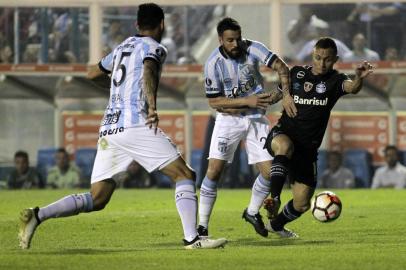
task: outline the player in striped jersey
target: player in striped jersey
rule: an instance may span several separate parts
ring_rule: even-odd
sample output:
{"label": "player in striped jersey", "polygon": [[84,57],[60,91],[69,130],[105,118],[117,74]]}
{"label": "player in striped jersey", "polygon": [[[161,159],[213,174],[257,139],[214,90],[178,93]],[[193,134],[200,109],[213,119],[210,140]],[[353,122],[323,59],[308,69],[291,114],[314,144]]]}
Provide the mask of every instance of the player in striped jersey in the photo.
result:
{"label": "player in striped jersey", "polygon": [[202,236],[208,236],[208,223],[217,195],[217,185],[226,163],[232,162],[234,153],[241,140],[245,139],[249,164],[255,164],[260,172],[253,185],[251,200],[248,207],[243,213],[243,218],[254,226],[255,231],[262,236],[266,237],[268,233],[264,226],[259,210],[264,200],[270,192],[270,173],[272,156],[263,148],[264,141],[269,131],[269,121],[264,115],[267,108],[274,100],[278,100],[278,93],[266,93],[263,84],[263,79],[259,71],[260,63],[277,71],[283,87],[283,105],[286,111],[294,116],[296,109],[289,91],[289,70],[286,64],[275,54],[260,42],[242,39],[241,34],[241,28],[237,21],[231,18],[225,18],[218,23],[217,29],[220,46],[214,50],[206,62],[205,67],[205,82],[206,96],[211,107],[217,111],[216,121],[211,140],[208,169],[200,189],[199,222],[198,233]]}
{"label": "player in striped jersey", "polygon": [[133,159],[149,171],[159,170],[171,178],[176,184],[175,197],[176,205],[182,222],[184,234],[184,245],[185,249],[206,248],[217,248],[225,245],[226,239],[203,239],[199,237],[196,229],[197,201],[195,190],[195,174],[185,162],[170,139],[158,128],[159,119],[156,109],[156,98],[161,69],[166,57],[166,49],[159,43],[164,30],[164,14],[162,8],[155,4],[141,4],[138,10],[137,19],[139,30],[139,35],[127,39],[101,60],[99,64],[90,68],[88,78],[95,79],[111,74],[110,97],[99,132],[98,149],[91,178],[91,192],[69,195],[45,207],[24,209],[21,214],[21,226],[19,236],[20,246],[25,249],[30,247],[30,243],[35,230],[40,223],[50,218],[71,216],[81,213],[102,210],[107,205],[116,186],[112,176],[124,170]]}

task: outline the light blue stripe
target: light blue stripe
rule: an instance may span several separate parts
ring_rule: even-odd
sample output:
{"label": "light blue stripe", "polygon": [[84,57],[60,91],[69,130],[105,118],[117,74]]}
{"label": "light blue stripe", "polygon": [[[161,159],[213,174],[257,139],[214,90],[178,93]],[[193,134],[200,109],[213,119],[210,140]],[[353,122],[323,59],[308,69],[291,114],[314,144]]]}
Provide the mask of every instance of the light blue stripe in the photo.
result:
{"label": "light blue stripe", "polygon": [[203,186],[210,189],[217,189],[218,184],[217,182],[210,179],[206,176],[205,177],[202,182],[202,186]]}

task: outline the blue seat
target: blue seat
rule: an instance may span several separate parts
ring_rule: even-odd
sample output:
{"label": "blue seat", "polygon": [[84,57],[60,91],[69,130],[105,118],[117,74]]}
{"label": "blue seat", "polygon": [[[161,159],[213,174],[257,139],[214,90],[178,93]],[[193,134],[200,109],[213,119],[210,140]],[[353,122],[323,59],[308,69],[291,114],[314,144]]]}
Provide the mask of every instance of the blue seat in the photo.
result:
{"label": "blue seat", "polygon": [[190,162],[191,167],[193,168],[196,173],[196,180],[197,182],[201,181],[204,176],[200,175],[201,173],[201,161],[203,153],[203,150],[201,149],[196,149],[192,150]]}
{"label": "blue seat", "polygon": [[55,155],[57,148],[53,147],[51,148],[47,148],[39,149],[37,153],[37,170],[40,176],[42,182],[45,184],[47,176],[48,169],[55,165]]}
{"label": "blue seat", "polygon": [[400,152],[399,150],[399,162],[403,164],[402,165],[406,166],[405,163],[406,165],[406,152],[405,150],[401,150]]}
{"label": "blue seat", "polygon": [[317,178],[319,181],[321,177],[323,172],[327,169],[328,165],[328,158],[327,160],[328,155],[328,151],[326,150],[319,150],[318,153],[317,167],[317,171],[318,175],[317,174]]}
{"label": "blue seat", "polygon": [[352,149],[344,152],[344,166],[351,170],[355,177],[356,183],[356,187],[361,188],[369,188],[370,186],[373,171],[372,166],[372,156],[367,150],[363,149]]}
{"label": "blue seat", "polygon": [[96,148],[80,148],[76,150],[75,155],[75,162],[81,171],[82,175],[85,180],[89,180],[91,176],[92,171],[95,158],[97,150]]}

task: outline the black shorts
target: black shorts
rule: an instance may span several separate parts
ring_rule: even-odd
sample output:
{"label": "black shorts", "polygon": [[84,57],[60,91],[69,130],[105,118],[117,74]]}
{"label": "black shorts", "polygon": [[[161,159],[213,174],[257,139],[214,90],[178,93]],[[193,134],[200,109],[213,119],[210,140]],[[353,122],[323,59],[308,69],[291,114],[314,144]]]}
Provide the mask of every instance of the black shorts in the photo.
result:
{"label": "black shorts", "polygon": [[289,131],[284,130],[279,123],[273,127],[268,135],[264,148],[268,148],[268,151],[273,157],[274,155],[271,148],[271,143],[274,137],[278,135],[283,134],[287,135],[292,141],[294,146],[294,152],[292,156],[289,168],[289,180],[291,184],[297,182],[302,183],[308,186],[312,187],[316,187],[317,183],[317,149],[311,148],[310,149],[305,147],[305,144],[293,139],[289,134]]}

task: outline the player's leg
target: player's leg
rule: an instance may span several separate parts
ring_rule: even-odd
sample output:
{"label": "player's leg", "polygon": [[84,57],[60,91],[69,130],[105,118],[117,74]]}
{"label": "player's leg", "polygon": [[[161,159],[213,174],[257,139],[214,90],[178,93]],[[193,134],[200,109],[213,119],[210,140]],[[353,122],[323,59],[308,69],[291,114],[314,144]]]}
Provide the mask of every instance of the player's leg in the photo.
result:
{"label": "player's leg", "polygon": [[108,203],[114,191],[116,183],[110,178],[115,174],[126,169],[124,168],[133,160],[114,145],[114,135],[109,138],[104,137],[99,139],[97,152],[91,178],[91,188],[89,192],[69,195],[44,207],[38,207],[25,209],[21,212],[20,221],[20,227],[19,234],[20,246],[25,249],[30,247],[31,240],[38,225],[48,219],[53,218],[66,217],[76,215],[83,212],[89,212],[102,210]]}
{"label": "player's leg", "polygon": [[293,199],[288,202],[283,208],[283,210],[279,213],[277,217],[270,222],[270,226],[268,228],[270,231],[276,233],[282,237],[287,238],[296,238],[299,236],[297,234],[285,228],[286,224],[293,221],[297,219],[305,212],[310,208],[310,201],[314,193],[315,188],[299,182],[296,182],[291,186],[293,195]]}
{"label": "player's leg", "polygon": [[161,169],[161,172],[171,178],[175,183],[175,200],[177,209],[182,223],[184,234],[184,244],[186,249],[205,248],[215,248],[222,247],[228,242],[224,239],[209,239],[207,238],[203,239],[199,237],[196,229],[197,217],[197,199],[195,187],[195,180],[196,176],[194,171],[187,165],[183,158],[179,156],[178,158]]}
{"label": "player's leg", "polygon": [[20,221],[19,240],[21,248],[26,249],[30,247],[31,240],[36,229],[39,224],[50,218],[55,218],[72,216],[84,212],[98,211],[103,209],[110,199],[115,187],[115,183],[111,180],[105,180],[92,184],[90,192],[69,195],[42,208],[37,207],[33,208],[25,209],[21,212]]}
{"label": "player's leg", "polygon": [[208,227],[210,218],[217,196],[217,190],[218,184],[225,166],[226,162],[231,163],[235,152],[242,138],[245,136],[247,123],[239,117],[228,115],[218,115],[216,121],[211,139],[209,155],[209,160],[207,172],[202,182],[200,190],[199,211],[199,235],[204,236],[208,236]]}
{"label": "player's leg", "polygon": [[268,215],[270,219],[275,218],[278,213],[281,201],[280,198],[283,187],[286,181],[287,176],[290,164],[290,159],[293,153],[294,149],[293,143],[287,135],[282,133],[278,126],[275,126],[271,131],[267,139],[265,146],[269,153],[274,157],[271,168],[270,175],[271,189],[270,187],[271,198],[266,200],[266,206],[268,211]]}
{"label": "player's leg", "polygon": [[272,161],[272,157],[263,146],[263,142],[261,142],[261,138],[266,137],[269,131],[269,120],[265,118],[255,118],[250,120],[250,127],[247,134],[246,141],[246,148],[249,164],[255,164],[259,172],[259,173],[253,183],[250,202],[247,209],[244,210],[243,215],[244,219],[252,224],[256,232],[262,236],[266,237],[269,233],[265,228],[262,218],[259,212],[260,207],[262,206],[265,199],[270,194],[270,173]]}
{"label": "player's leg", "polygon": [[283,226],[288,223],[293,221],[300,217],[305,211],[307,211],[310,205],[310,200],[317,184],[317,177],[316,162],[317,152],[311,151],[302,151],[297,149],[292,157],[292,162],[291,173],[290,175],[292,184],[291,186],[293,197],[283,208],[283,210],[272,220],[267,225],[268,230],[278,234],[282,237],[293,238],[298,236]]}
{"label": "player's leg", "polygon": [[210,217],[217,197],[217,189],[219,181],[226,163],[227,161],[213,158],[210,158],[206,175],[203,180],[200,189],[199,212],[199,224],[198,231],[200,236],[207,237],[208,235],[208,226]]}

